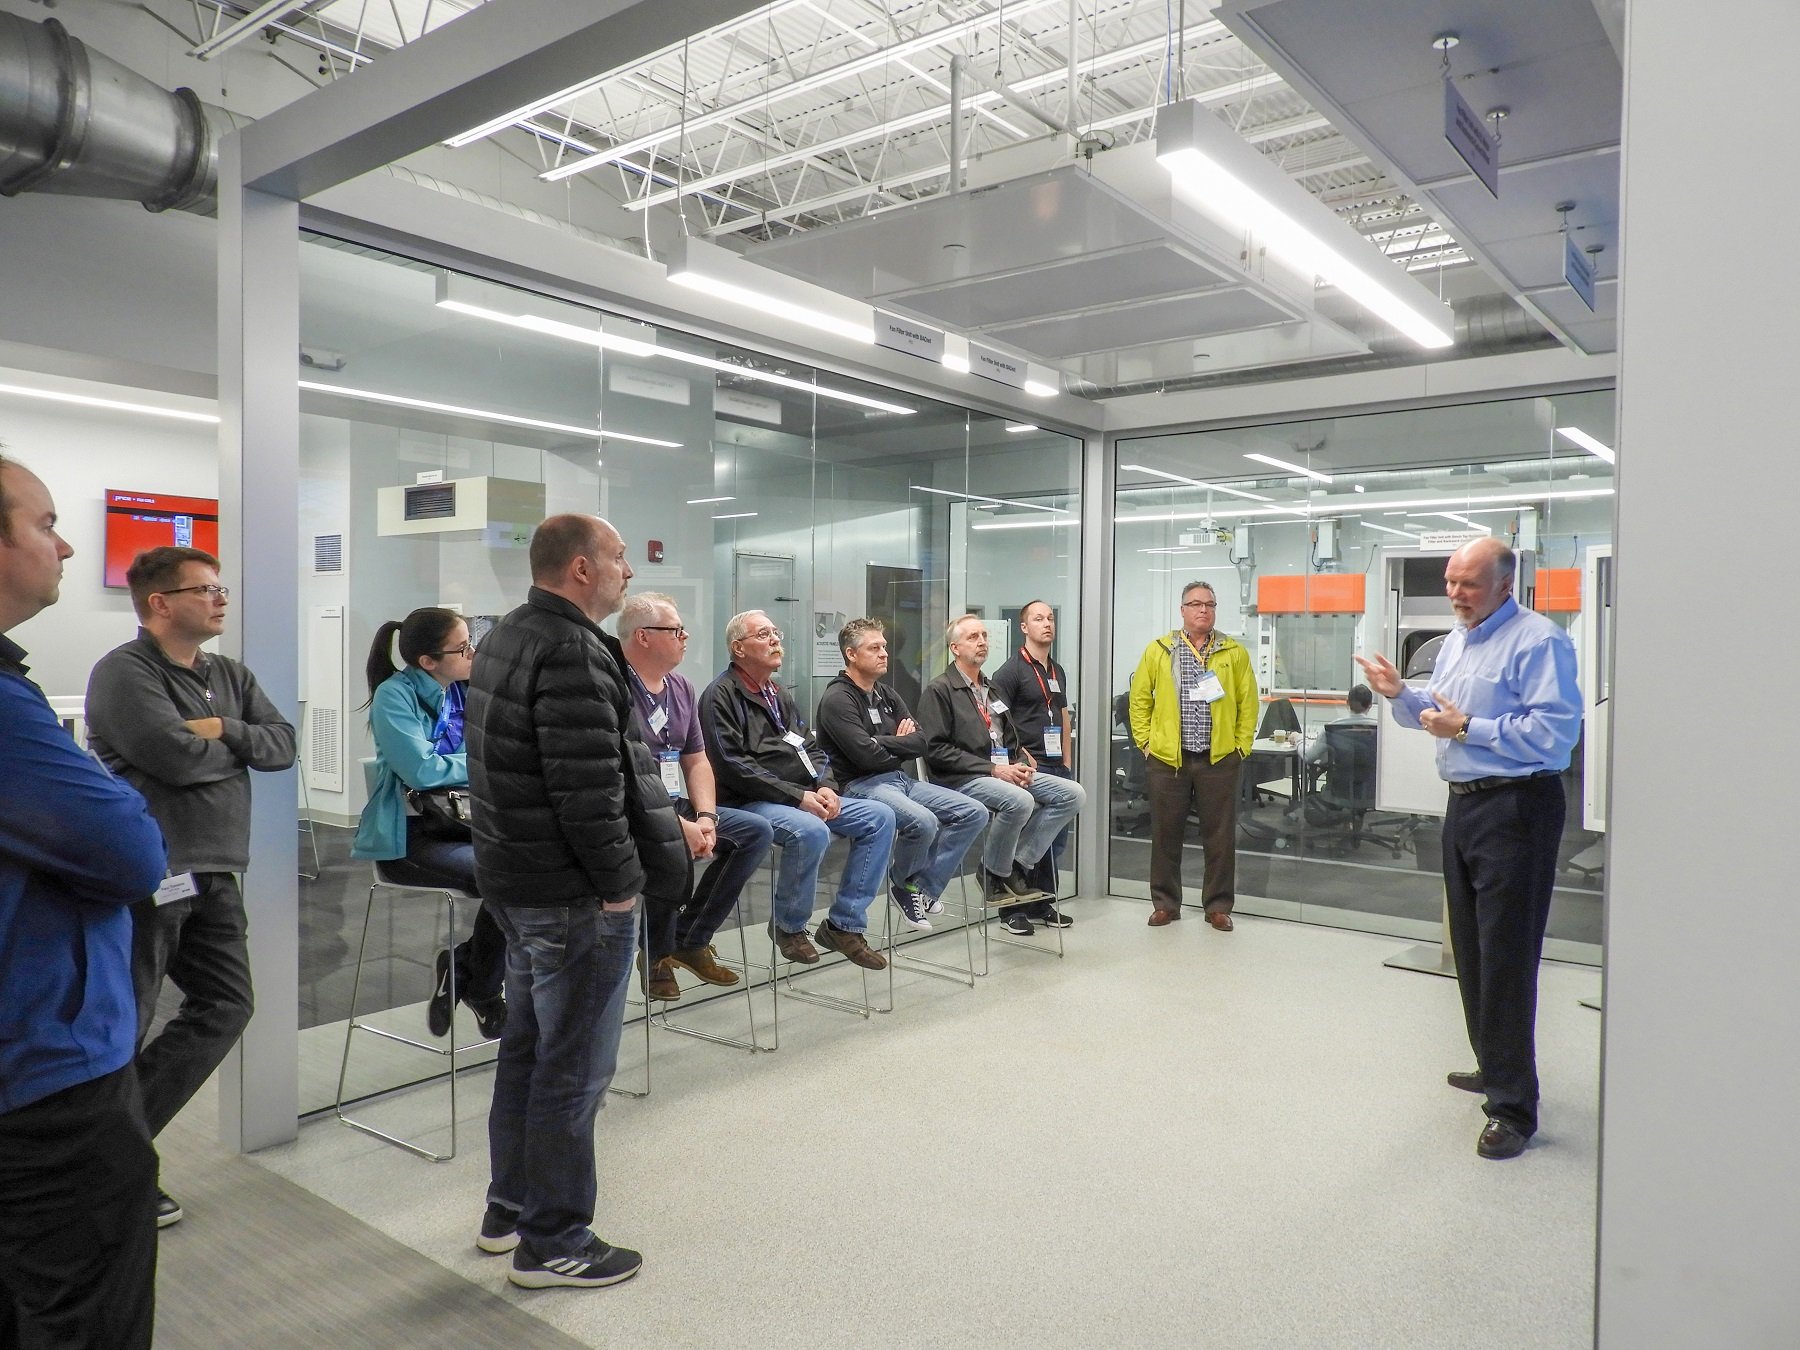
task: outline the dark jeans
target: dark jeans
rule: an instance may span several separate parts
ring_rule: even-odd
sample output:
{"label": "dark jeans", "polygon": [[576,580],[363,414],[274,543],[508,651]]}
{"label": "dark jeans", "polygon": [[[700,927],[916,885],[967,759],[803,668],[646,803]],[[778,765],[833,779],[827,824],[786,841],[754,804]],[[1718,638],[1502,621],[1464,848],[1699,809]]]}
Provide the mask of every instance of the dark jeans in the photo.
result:
{"label": "dark jeans", "polygon": [[1244,756],[1235,750],[1214,764],[1206,754],[1184,753],[1182,768],[1172,767],[1153,756],[1146,756],[1146,789],[1151,815],[1151,897],[1156,908],[1178,914],[1183,900],[1182,866],[1187,816],[1191,807],[1197,813],[1204,856],[1203,905],[1207,912],[1231,913],[1235,900],[1236,837],[1239,784]]}
{"label": "dark jeans", "polygon": [[142,1114],[136,1072],[131,1065],[0,1115],[0,1346],[37,1350],[68,1347],[105,1347],[109,1350],[150,1350],[154,1309],[156,1158]]}
{"label": "dark jeans", "polygon": [[[1060,864],[1072,834],[1073,826],[1073,821],[1055,837],[1048,854],[1027,875],[1027,880],[1055,898],[1060,888]],[[1040,773],[1068,780],[1074,780],[1075,774],[1062,763],[1040,759],[1037,766]],[[1050,900],[1029,907],[1028,912],[1039,915],[1047,913],[1051,906]]]}
{"label": "dark jeans", "polygon": [[[193,873],[198,894],[160,906],[146,900],[133,906],[134,926],[132,971],[138,1018],[137,1071],[142,1090],[143,1113],[152,1137],[157,1136],[206,1081],[240,1037],[253,1012],[245,907],[237,879],[231,872]],[[153,1039],[146,1040],[165,975],[183,995],[179,1010]]]}
{"label": "dark jeans", "polygon": [[1468,1034],[1484,1082],[1487,1115],[1513,1125],[1529,1137],[1537,1128],[1538,1081],[1535,1066],[1535,1025],[1538,967],[1550,905],[1566,806],[1562,780],[1552,775],[1471,794],[1450,796],[1443,835],[1443,861],[1451,936]]}
{"label": "dark jeans", "polygon": [[[416,828],[416,818],[409,818],[406,857],[381,862],[382,874],[403,885],[446,886],[470,895],[477,895],[472,843],[428,838]],[[490,1000],[501,993],[505,970],[505,937],[484,904],[477,906],[470,937],[453,948],[459,998],[467,1002]]]}
{"label": "dark jeans", "polygon": [[610,912],[593,900],[581,905],[536,908],[497,906],[493,916],[507,937],[506,994],[508,1017],[499,1050],[489,1122],[491,1180],[487,1201],[519,1213],[518,1229],[531,1254],[541,1258],[576,1255],[589,1243],[597,1188],[594,1121],[616,1067],[628,978],[636,949],[639,907]]}
{"label": "dark jeans", "polygon": [[645,938],[651,965],[676,950],[687,951],[710,945],[722,925],[729,918],[743,890],[773,846],[773,830],[767,821],[752,813],[731,808],[718,809],[718,842],[713,860],[702,873],[685,905],[647,904],[645,912]]}

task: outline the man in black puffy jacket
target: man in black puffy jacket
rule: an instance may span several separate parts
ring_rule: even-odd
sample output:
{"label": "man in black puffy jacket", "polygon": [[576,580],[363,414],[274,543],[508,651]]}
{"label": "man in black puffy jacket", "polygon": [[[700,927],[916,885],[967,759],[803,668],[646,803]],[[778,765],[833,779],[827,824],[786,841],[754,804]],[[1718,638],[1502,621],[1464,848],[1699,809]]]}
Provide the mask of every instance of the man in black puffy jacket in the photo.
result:
{"label": "man in black puffy jacket", "polygon": [[620,608],[631,572],[618,531],[597,516],[559,515],[542,522],[529,544],[533,584],[525,603],[504,618],[482,643],[473,668],[466,719],[476,869],[480,892],[507,938],[507,1026],[500,1045],[489,1126],[492,1177],[478,1245],[484,1252],[513,1252],[509,1280],[520,1287],[597,1287],[627,1280],[642,1266],[639,1253],[604,1242],[591,1230],[596,1194],[593,1122],[615,1068],[643,893],[680,902],[689,871],[682,833],[647,747],[630,730],[630,698],[620,645],[597,625]]}

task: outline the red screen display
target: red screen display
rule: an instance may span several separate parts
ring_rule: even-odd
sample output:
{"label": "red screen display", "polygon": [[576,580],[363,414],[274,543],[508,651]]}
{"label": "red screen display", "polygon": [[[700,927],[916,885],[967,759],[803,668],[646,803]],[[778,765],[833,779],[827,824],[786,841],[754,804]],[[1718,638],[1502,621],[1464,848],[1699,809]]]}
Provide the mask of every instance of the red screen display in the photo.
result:
{"label": "red screen display", "polygon": [[127,586],[126,573],[132,561],[140,553],[155,547],[173,545],[194,547],[218,556],[218,502],[214,499],[136,492],[108,490],[105,494],[105,541],[104,586],[121,588]]}

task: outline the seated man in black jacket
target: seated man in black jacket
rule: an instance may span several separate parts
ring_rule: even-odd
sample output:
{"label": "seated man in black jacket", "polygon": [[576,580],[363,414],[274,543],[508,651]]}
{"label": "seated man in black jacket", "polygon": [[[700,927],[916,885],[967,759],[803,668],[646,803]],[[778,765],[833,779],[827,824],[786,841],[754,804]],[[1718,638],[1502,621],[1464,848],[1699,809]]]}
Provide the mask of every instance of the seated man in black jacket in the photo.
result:
{"label": "seated man in black jacket", "polygon": [[837,637],[846,668],[828,684],[817,709],[818,736],[844,785],[843,796],[883,802],[896,814],[896,838],[890,870],[890,894],[910,927],[930,930],[927,914],[942,913],[941,896],[971,843],[987,822],[988,809],[963,794],[915,779],[907,770],[910,763],[925,751],[926,739],[897,693],[879,680],[889,668],[887,642],[880,621],[858,617],[844,626]]}
{"label": "seated man in black jacket", "polygon": [[786,690],[772,681],[783,661],[782,634],[761,610],[735,614],[725,631],[732,664],[700,695],[699,710],[706,750],[714,768],[719,802],[757,814],[769,822],[782,853],[772,906],[771,933],[786,960],[810,964],[820,959],[806,932],[812,914],[820,865],[833,833],[847,837],[852,843],[833,906],[813,935],[819,944],[868,969],[885,969],[887,960],[866,942],[867,913],[888,864],[895,830],[894,813],[880,802],[839,799],[831,767]]}
{"label": "seated man in black jacket", "polygon": [[[970,613],[951,622],[945,634],[954,664],[925,689],[919,720],[927,735],[926,763],[933,781],[974,798],[994,812],[983,853],[987,903],[1001,905],[1002,924],[1011,932],[1026,936],[1034,931],[1029,910],[1051,898],[1026,880],[1026,872],[1040,862],[1063,827],[1078,813],[1086,798],[1080,784],[1037,772],[1035,759],[1023,747],[1006,702],[994,693],[982,668],[989,652],[985,621]],[[1035,911],[1046,926],[1067,927],[1071,922],[1052,905]]]}
{"label": "seated man in black jacket", "polygon": [[621,646],[597,624],[620,608],[632,572],[616,529],[593,515],[558,515],[539,525],[528,549],[534,583],[525,602],[496,624],[475,655],[465,721],[478,890],[507,939],[505,992],[509,1014],[499,1050],[489,1125],[492,1178],[477,1246],[486,1252],[513,1252],[509,1281],[524,1287],[600,1287],[628,1279],[642,1266],[639,1253],[603,1242],[591,1229],[597,1190],[593,1125],[616,1062],[643,893],[679,904],[689,876],[683,832],[648,750],[630,729],[631,703]]}

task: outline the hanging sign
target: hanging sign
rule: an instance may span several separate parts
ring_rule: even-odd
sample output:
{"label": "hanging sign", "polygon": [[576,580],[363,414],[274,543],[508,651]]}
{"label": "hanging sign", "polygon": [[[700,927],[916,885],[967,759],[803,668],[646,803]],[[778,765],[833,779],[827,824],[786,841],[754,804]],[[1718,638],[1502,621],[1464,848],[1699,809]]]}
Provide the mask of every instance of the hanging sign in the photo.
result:
{"label": "hanging sign", "polygon": [[1499,198],[1499,141],[1455,88],[1453,81],[1446,79],[1443,84],[1445,96],[1444,104],[1445,138],[1495,198]]}
{"label": "hanging sign", "polygon": [[1596,310],[1594,265],[1591,257],[1585,253],[1579,244],[1573,231],[1564,231],[1563,279],[1591,312]]}

